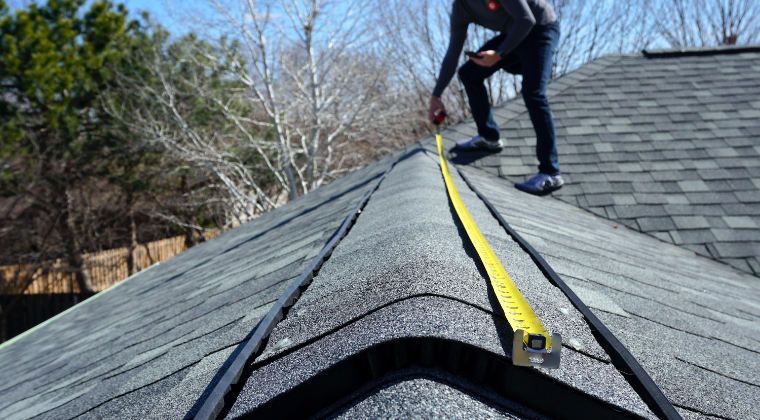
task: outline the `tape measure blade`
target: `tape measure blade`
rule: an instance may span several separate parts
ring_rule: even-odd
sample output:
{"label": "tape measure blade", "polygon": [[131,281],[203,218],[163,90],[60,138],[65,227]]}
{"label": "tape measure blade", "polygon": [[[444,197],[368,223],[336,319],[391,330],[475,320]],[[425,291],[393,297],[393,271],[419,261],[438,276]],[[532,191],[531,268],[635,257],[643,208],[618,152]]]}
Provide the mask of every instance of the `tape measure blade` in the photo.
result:
{"label": "tape measure blade", "polygon": [[[550,336],[537,317],[528,303],[501,264],[498,258],[479,229],[469,213],[457,190],[449,170],[440,134],[436,134],[436,138],[442,172],[449,196],[457,214],[485,269],[504,314],[513,330],[527,332],[534,334],[540,334],[546,337],[546,350],[553,349],[555,344],[552,340],[559,335]],[[522,340],[520,338],[520,347],[522,348]]]}

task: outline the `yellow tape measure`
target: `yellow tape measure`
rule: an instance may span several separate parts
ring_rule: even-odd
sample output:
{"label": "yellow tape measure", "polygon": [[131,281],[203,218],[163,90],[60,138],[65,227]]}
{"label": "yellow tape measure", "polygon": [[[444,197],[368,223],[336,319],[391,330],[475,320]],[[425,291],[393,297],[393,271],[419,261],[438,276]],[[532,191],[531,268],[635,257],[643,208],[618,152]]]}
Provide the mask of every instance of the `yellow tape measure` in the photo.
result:
{"label": "yellow tape measure", "polygon": [[561,338],[559,334],[554,334],[551,338],[546,330],[501,264],[497,257],[470,215],[459,194],[451,177],[443,149],[441,137],[437,132],[436,139],[441,165],[441,169],[450,198],[455,210],[479,256],[490,278],[491,284],[509,323],[515,332],[515,339],[513,347],[513,361],[514,365],[539,366],[547,368],[558,368],[561,345]]}

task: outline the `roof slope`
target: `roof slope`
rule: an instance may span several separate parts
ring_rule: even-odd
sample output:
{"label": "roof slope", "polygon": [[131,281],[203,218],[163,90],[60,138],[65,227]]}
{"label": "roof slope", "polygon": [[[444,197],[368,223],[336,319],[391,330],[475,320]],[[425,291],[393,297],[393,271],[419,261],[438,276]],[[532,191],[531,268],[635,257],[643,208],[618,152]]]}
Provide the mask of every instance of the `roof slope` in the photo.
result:
{"label": "roof slope", "polygon": [[293,279],[299,275],[334,233],[378,175],[384,172],[392,155],[350,175],[132,277],[110,290],[82,303],[60,317],[14,342],[0,348],[0,419],[34,418],[67,419],[82,415],[100,418],[181,418],[198,410],[197,401],[209,392],[222,367],[231,360],[238,344],[246,338]]}
{"label": "roof slope", "polygon": [[758,418],[757,408],[760,404],[760,279],[684,250],[594,216],[554,199],[528,196],[512,188],[510,182],[470,169],[465,172],[477,188],[494,204],[510,225],[536,248],[553,268],[633,354],[685,418],[700,418],[704,415],[733,419]]}
{"label": "roof slope", "polygon": [[[647,54],[605,56],[552,82],[548,91],[557,129],[559,158],[566,186],[554,194],[558,198],[630,227],[727,263],[746,272],[760,274],[760,47],[689,50],[683,53],[677,50],[654,51]],[[514,181],[534,175],[537,163],[534,156],[535,134],[521,97],[494,109],[494,118],[501,128],[507,147],[499,154],[475,159],[462,157],[458,162],[468,163]],[[474,133],[474,124],[470,121],[451,134],[453,140]]]}

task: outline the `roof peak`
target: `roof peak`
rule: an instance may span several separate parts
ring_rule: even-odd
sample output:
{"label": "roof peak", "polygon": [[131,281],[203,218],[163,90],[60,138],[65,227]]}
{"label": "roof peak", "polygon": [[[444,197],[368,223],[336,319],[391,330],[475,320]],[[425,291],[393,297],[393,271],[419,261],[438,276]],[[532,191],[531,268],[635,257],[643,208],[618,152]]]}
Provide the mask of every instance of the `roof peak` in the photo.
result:
{"label": "roof peak", "polygon": [[751,45],[732,45],[722,46],[700,47],[686,47],[669,49],[643,50],[642,53],[646,58],[663,58],[689,56],[715,55],[722,54],[736,54],[748,52],[760,52],[760,44],[753,44]]}

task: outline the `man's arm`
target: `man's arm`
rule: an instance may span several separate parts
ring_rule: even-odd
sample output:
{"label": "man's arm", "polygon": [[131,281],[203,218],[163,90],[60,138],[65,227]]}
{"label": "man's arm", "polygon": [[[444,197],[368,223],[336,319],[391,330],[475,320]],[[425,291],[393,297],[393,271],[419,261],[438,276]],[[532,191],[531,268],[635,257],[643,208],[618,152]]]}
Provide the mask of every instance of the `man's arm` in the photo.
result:
{"label": "man's arm", "polygon": [[515,20],[514,24],[505,39],[495,52],[501,57],[504,57],[517,47],[527,36],[536,23],[536,19],[525,0],[499,0],[506,10]]}
{"label": "man's arm", "polygon": [[434,119],[434,115],[437,110],[445,111],[445,107],[440,100],[441,95],[453,77],[466,39],[469,22],[463,18],[461,11],[456,9],[458,5],[456,1],[452,4],[452,11],[450,25],[450,37],[448,49],[443,61],[437,82],[430,99],[428,114],[429,119],[432,124]]}
{"label": "man's arm", "polygon": [[437,82],[432,94],[434,97],[440,97],[442,93],[448,85],[456,71],[457,64],[465,42],[467,34],[467,27],[465,24],[464,28],[452,28],[448,49],[442,63],[441,68]]}
{"label": "man's arm", "polygon": [[511,16],[515,19],[515,22],[505,39],[496,50],[490,50],[479,52],[480,58],[471,57],[470,59],[480,66],[491,67],[508,54],[523,41],[536,23],[536,19],[527,4],[526,0],[500,0],[500,2]]}

